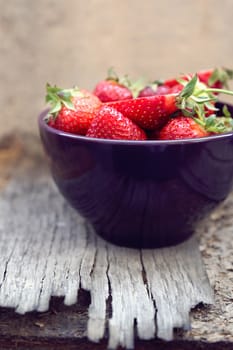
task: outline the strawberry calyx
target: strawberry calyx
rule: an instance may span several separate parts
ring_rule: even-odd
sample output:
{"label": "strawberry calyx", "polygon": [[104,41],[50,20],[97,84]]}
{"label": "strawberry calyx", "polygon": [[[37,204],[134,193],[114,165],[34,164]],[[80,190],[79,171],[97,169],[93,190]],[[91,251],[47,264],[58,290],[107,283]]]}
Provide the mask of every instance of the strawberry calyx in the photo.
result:
{"label": "strawberry calyx", "polygon": [[209,86],[213,86],[217,83],[221,83],[223,87],[229,88],[228,83],[228,81],[233,79],[233,70],[226,68],[215,68],[212,73],[208,79],[208,82],[207,82]]}
{"label": "strawberry calyx", "polygon": [[127,74],[120,76],[116,73],[113,67],[110,67],[108,71],[108,72],[106,80],[109,81],[113,81],[117,83],[122,86],[126,87],[132,94],[133,99],[134,98],[138,97],[139,94],[142,89],[144,88],[146,84],[144,79],[140,78],[139,79],[134,81],[132,79],[131,80]]}
{"label": "strawberry calyx", "polygon": [[[179,82],[184,85],[184,87],[177,97],[177,106],[182,112],[183,116],[191,117],[200,125],[207,131],[211,133],[222,133],[226,132],[233,131],[233,120],[231,115],[226,106],[222,109],[223,116],[218,116],[217,113],[219,109],[215,107],[215,103],[217,100],[217,96],[213,93],[222,93],[233,96],[233,91],[224,89],[216,88],[211,88],[207,87],[204,83],[201,83],[196,73],[188,82],[181,79]],[[207,111],[211,114],[206,115]]]}
{"label": "strawberry calyx", "polygon": [[127,88],[132,84],[128,76],[129,75],[126,75],[122,76],[122,77],[117,74],[113,67],[110,67],[108,70],[107,76],[105,80],[108,81],[112,81],[118,83],[118,84],[123,86]]}
{"label": "strawberry calyx", "polygon": [[[229,88],[228,85],[228,81],[233,79],[233,70],[227,68],[219,67],[218,68],[206,70],[203,70],[196,73],[198,76],[199,80],[207,85],[207,86],[212,87],[224,87]],[[181,74],[179,77],[166,80],[157,80],[158,85],[165,85],[169,87],[173,87],[179,80],[180,79],[189,80],[190,76],[192,78],[194,74]]]}
{"label": "strawberry calyx", "polygon": [[197,74],[196,74],[191,78],[190,76],[188,81],[181,79],[179,81],[180,84],[184,86],[184,87],[178,95],[177,98],[177,107],[182,110],[184,114],[188,116],[192,116],[196,114],[197,109],[200,105],[207,108],[213,108],[210,106],[210,102],[217,101],[217,99],[212,93],[212,89],[208,89],[207,86],[199,81]]}
{"label": "strawberry calyx", "polygon": [[62,89],[56,86],[51,86],[51,85],[47,83],[46,88],[46,94],[45,101],[50,104],[50,109],[46,117],[47,122],[51,118],[55,119],[62,108],[64,105],[67,109],[74,110],[75,110],[75,107],[72,101],[73,97],[80,95],[81,98],[83,95],[81,91],[77,87],[69,89]]}
{"label": "strawberry calyx", "polygon": [[222,111],[223,115],[219,116],[215,114],[213,114],[207,117],[203,117],[203,113],[198,113],[194,120],[200,125],[207,131],[210,133],[214,133],[215,134],[229,132],[233,131],[233,120],[231,114],[228,109],[226,105],[224,105]]}

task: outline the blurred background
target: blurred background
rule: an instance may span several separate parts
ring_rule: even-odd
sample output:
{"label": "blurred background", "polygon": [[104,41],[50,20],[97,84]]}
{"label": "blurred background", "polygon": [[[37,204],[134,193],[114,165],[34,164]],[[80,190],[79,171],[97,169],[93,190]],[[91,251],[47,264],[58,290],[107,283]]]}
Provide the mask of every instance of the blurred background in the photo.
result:
{"label": "blurred background", "polygon": [[0,74],[0,136],[13,130],[37,133],[37,115],[44,107],[45,86],[46,82],[63,87],[79,86],[92,89],[98,80],[106,77],[107,70],[112,65],[119,74],[129,74],[131,78],[145,77],[149,79],[167,78],[185,72],[194,72],[201,69],[220,66],[233,68],[233,0],[148,0],[144,1],[134,0],[42,0],[38,1],[26,0],[0,0],[0,51],[1,55]]}

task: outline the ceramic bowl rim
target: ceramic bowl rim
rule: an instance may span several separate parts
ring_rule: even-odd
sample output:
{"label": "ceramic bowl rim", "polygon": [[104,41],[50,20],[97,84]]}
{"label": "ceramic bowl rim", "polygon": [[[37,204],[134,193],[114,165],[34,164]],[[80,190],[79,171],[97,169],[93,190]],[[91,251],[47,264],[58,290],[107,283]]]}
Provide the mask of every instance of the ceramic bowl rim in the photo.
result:
{"label": "ceramic bowl rim", "polygon": [[70,133],[56,129],[51,127],[45,122],[44,118],[48,112],[48,108],[39,114],[38,120],[39,128],[44,129],[48,132],[52,134],[68,138],[68,139],[77,140],[89,143],[103,144],[118,145],[149,146],[164,146],[171,145],[192,144],[201,143],[215,141],[228,138],[233,137],[233,131],[199,138],[189,138],[173,140],[118,140],[98,138],[93,138],[79,135]]}

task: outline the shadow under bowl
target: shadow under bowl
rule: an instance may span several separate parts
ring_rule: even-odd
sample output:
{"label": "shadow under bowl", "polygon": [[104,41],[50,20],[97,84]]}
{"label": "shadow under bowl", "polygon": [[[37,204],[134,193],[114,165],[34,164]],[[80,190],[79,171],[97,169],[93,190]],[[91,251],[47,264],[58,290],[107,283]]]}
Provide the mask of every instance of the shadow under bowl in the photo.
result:
{"label": "shadow under bowl", "polygon": [[[124,141],[88,138],[67,133],[49,127],[44,120],[47,110],[39,116],[39,129],[42,142],[50,163],[52,175],[59,190],[71,205],[92,224],[97,233],[109,242],[123,246],[139,248],[151,248],[168,246],[178,244],[193,234],[198,223],[215,208],[217,204],[226,198],[232,188],[233,180],[233,133],[221,134],[203,138],[168,141]],[[233,106],[228,106],[233,116]]]}

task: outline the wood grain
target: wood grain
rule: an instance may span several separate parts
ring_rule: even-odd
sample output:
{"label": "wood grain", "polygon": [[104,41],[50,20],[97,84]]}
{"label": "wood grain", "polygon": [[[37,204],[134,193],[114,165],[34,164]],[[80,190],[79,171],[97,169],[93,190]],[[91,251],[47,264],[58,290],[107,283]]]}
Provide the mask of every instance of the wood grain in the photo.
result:
{"label": "wood grain", "polygon": [[[0,252],[0,306],[5,310],[14,309],[17,313],[11,314],[11,320],[30,320],[32,313],[36,316],[36,323],[32,329],[28,327],[29,338],[47,339],[49,335],[56,339],[68,339],[71,343],[76,340],[88,339],[99,344],[100,348],[107,342],[109,348],[113,349],[118,347],[135,348],[135,339],[148,340],[157,337],[164,340],[181,339],[203,339],[203,334],[210,338],[214,332],[206,320],[210,317],[214,318],[218,305],[206,308],[200,307],[190,315],[190,311],[195,305],[213,303],[213,290],[210,286],[199,249],[198,239],[195,237],[175,247],[153,250],[137,250],[117,247],[107,243],[95,235],[90,225],[69,206],[58,192],[48,174],[43,157],[39,151],[38,143],[31,151],[27,151],[32,140],[24,140],[22,151],[11,163],[15,170],[15,160],[20,158],[20,169],[2,189],[0,200]],[[208,235],[201,237],[201,250],[213,288],[216,277],[211,273],[215,258],[209,259],[209,254],[216,253],[223,242],[219,239],[217,246],[210,245],[211,239],[213,244],[214,224],[207,230],[207,223],[202,224]],[[17,328],[10,331],[8,327],[2,327],[0,312],[0,333],[3,338],[26,336]],[[230,241],[231,223],[229,214],[227,231],[222,229],[227,236],[228,246],[224,248],[225,264],[231,252],[232,245]],[[62,300],[56,322],[51,312],[52,301],[54,297]],[[49,317],[45,316],[46,322],[37,319],[41,315],[45,315],[49,310]],[[213,341],[224,341],[224,337],[214,337]],[[220,277],[224,269],[217,264]],[[212,221],[216,224],[220,219],[213,216]],[[12,142],[4,150],[15,147]],[[78,310],[75,316],[72,311],[75,306]],[[221,295],[217,293],[217,299],[220,304]],[[227,266],[231,274],[231,262]],[[181,329],[178,333],[173,330],[177,328]],[[227,310],[230,312],[230,301]],[[137,348],[140,342],[136,340]],[[64,317],[63,298],[65,311]]]}

